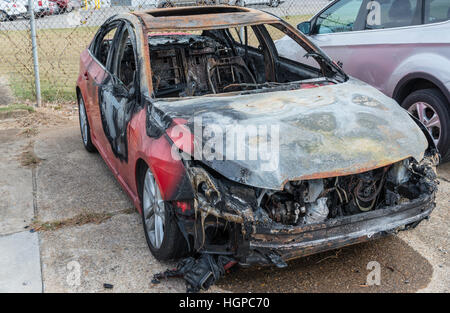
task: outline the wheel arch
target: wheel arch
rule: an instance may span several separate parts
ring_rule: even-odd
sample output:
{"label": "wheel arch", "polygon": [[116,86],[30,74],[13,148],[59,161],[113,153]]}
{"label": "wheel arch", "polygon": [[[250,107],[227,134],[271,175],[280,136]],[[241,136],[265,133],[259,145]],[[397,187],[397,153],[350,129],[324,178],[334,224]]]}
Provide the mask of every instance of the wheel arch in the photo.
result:
{"label": "wheel arch", "polygon": [[418,73],[413,73],[409,74],[400,80],[397,85],[393,93],[393,98],[400,104],[405,100],[408,95],[415,91],[424,89],[428,89],[433,88],[439,90],[444,96],[447,100],[448,105],[450,102],[450,93],[443,83],[441,82],[435,77],[429,74],[420,72]]}
{"label": "wheel arch", "polygon": [[143,186],[143,177],[144,179],[146,169],[149,168],[148,164],[142,158],[138,158],[136,162],[135,171],[135,179],[137,195],[139,200],[139,204],[138,209],[141,214],[142,214],[142,206]]}
{"label": "wheel arch", "polygon": [[78,102],[81,96],[82,98],[82,93],[80,87],[78,86],[76,86],[76,92],[77,100]]}

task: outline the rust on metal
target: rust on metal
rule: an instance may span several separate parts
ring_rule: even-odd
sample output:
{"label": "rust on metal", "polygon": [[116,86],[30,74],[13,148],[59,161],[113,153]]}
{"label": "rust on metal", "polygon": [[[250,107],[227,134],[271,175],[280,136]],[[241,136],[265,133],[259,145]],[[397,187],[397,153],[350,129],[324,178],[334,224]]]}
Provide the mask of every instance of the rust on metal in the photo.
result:
{"label": "rust on metal", "polygon": [[[191,30],[202,29],[200,30],[254,25],[264,23],[269,24],[279,22],[279,18],[261,11],[247,8],[224,6],[209,6],[205,7],[198,7],[172,8],[145,11],[132,13],[142,19],[146,31],[186,30],[191,29]],[[195,15],[189,15],[189,12],[195,9]],[[232,10],[235,12],[226,13],[226,10]],[[222,9],[225,13],[217,14]]]}

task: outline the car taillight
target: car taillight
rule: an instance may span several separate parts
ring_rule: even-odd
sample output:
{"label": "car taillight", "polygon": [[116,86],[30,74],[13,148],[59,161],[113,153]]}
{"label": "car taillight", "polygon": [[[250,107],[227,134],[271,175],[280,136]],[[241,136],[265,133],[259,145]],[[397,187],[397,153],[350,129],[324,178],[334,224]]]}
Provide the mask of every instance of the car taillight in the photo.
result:
{"label": "car taillight", "polygon": [[38,1],[38,6],[42,6],[42,1]]}
{"label": "car taillight", "polygon": [[17,8],[16,4],[13,4],[14,9],[16,6]]}

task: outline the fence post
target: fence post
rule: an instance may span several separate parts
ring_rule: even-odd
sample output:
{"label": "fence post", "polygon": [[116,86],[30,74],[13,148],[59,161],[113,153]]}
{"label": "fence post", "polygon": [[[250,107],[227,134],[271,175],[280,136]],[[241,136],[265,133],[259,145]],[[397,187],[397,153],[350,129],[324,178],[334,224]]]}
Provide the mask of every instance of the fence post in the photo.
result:
{"label": "fence post", "polygon": [[41,93],[40,84],[39,67],[37,47],[36,36],[36,28],[34,12],[34,0],[28,0],[28,13],[30,16],[30,25],[32,45],[32,51],[34,68],[35,80],[36,102],[36,106],[41,106]]}

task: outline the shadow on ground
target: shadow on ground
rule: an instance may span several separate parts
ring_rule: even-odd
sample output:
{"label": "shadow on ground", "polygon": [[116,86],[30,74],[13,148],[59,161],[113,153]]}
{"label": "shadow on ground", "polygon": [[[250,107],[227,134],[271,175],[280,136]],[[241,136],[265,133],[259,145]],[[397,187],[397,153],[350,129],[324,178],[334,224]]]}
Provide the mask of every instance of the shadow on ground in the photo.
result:
{"label": "shadow on ground", "polygon": [[[433,269],[429,262],[402,240],[394,236],[390,236],[382,239],[311,256],[290,262],[288,267],[283,269],[271,268],[260,268],[240,269],[227,275],[218,283],[218,287],[234,292],[414,292],[427,286],[432,277]],[[381,286],[366,286],[366,277],[371,271],[366,268],[370,261],[380,262],[381,272]]]}

